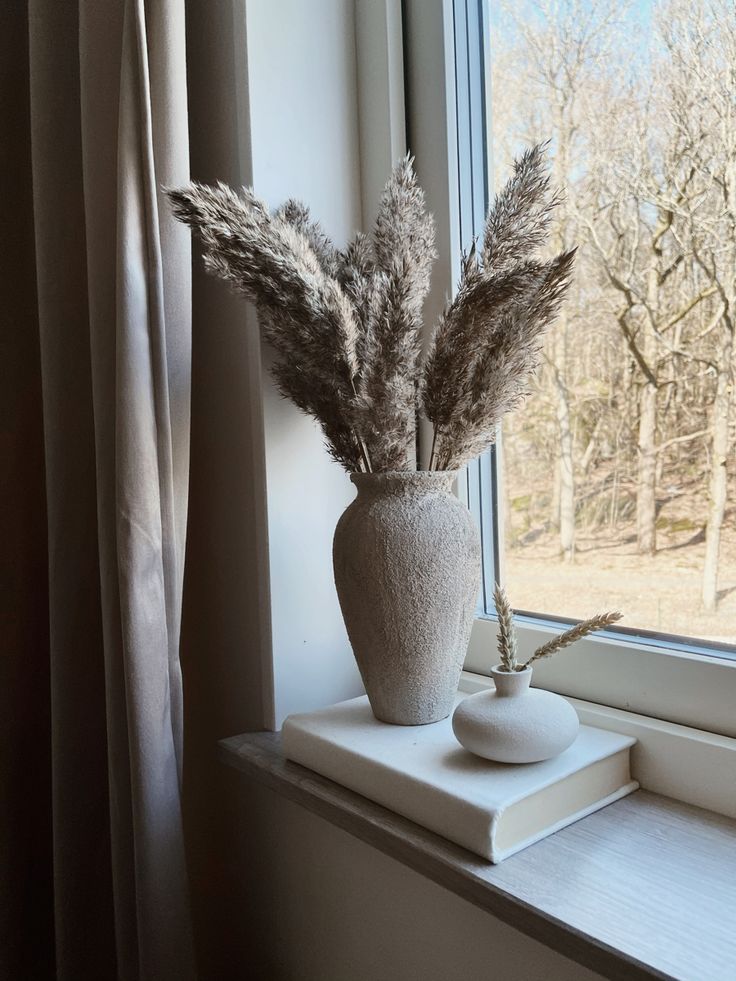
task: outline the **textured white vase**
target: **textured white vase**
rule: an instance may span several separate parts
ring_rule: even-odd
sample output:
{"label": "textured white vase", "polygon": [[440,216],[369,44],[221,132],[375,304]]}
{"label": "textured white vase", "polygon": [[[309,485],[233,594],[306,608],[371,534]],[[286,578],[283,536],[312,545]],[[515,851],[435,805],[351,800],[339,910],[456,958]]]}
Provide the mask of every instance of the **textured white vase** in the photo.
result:
{"label": "textured white vase", "polygon": [[464,747],[476,755],[493,761],[507,763],[531,763],[549,759],[561,753],[573,743],[579,730],[579,720],[573,707],[561,696],[544,690],[529,688],[533,670],[529,668],[520,672],[504,672],[497,665],[491,672],[496,690],[483,691],[469,696],[457,706],[452,721],[454,735]]}
{"label": "textured white vase", "polygon": [[338,521],[334,539],[333,554],[336,587],[352,648],[375,716],[381,721],[403,725],[431,724],[448,716],[452,708],[469,640],[480,583],[480,541],[477,527],[467,508],[451,492],[455,472],[398,472],[350,475],[359,493]]}

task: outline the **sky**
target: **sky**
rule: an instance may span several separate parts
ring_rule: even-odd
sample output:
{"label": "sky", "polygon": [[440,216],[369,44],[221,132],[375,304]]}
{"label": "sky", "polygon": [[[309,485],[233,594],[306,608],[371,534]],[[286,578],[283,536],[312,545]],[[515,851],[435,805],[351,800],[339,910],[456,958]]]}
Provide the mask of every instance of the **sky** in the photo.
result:
{"label": "sky", "polygon": [[[662,0],[608,0],[615,4],[624,29],[629,50],[639,49],[641,55],[646,56],[651,35],[652,17],[654,10],[662,4]],[[507,11],[512,10],[518,15],[523,9],[528,17],[534,17],[539,5],[533,0],[488,0],[492,48],[493,34],[499,31],[505,32],[513,28]],[[591,6],[579,0],[557,0],[556,6],[563,18],[568,11],[576,8]]]}

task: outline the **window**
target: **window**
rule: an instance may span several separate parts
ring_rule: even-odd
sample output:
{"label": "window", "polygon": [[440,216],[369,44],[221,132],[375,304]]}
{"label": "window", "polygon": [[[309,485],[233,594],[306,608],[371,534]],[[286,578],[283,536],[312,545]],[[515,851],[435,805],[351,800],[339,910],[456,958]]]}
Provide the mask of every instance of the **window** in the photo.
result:
{"label": "window", "polygon": [[[736,735],[733,705],[736,698],[736,540],[733,533],[734,501],[733,336],[734,284],[727,274],[736,262],[736,220],[723,193],[724,177],[736,176],[733,57],[716,53],[736,44],[733,10],[722,0],[706,4],[654,0],[629,7],[577,0],[548,0],[503,6],[478,0],[407,1],[409,136],[439,224],[453,254],[445,289],[455,283],[460,253],[480,232],[493,185],[488,161],[493,150],[498,184],[506,179],[508,162],[520,145],[549,137],[555,179],[569,188],[555,238],[581,244],[577,283],[565,319],[549,334],[542,371],[526,408],[510,419],[495,450],[468,470],[460,490],[481,522],[485,582],[467,667],[487,674],[495,648],[492,585],[500,577],[522,615],[521,644],[530,647],[559,627],[559,620],[580,618],[605,607],[623,607],[629,627],[587,640],[536,671],[540,684],[569,695],[728,735]],[[720,510],[711,524],[721,529],[717,563],[704,573],[710,494]],[[716,597],[715,611],[685,612],[685,602],[701,605],[704,588]],[[652,498],[637,500],[640,479],[650,491],[654,479],[654,520],[646,526],[636,513],[652,515]],[[713,117],[722,112],[725,145],[716,154]],[[680,116],[662,100],[678,96],[695,116]],[[678,187],[694,197],[673,203]],[[448,100],[447,115],[438,110],[441,92]],[[707,21],[718,6],[724,19]],[[699,141],[689,131],[700,119]],[[551,59],[549,70],[532,59]]]}
{"label": "window", "polygon": [[552,232],[556,249],[579,244],[575,285],[564,310],[546,341],[542,365],[524,410],[508,417],[503,427],[501,481],[505,580],[517,607],[581,618],[601,608],[623,607],[629,627],[706,639],[721,644],[736,644],[736,420],[733,385],[736,245],[736,13],[728,0],[657,0],[629,6],[576,0],[532,0],[491,6],[492,127],[489,133],[497,185],[503,183],[519,145],[549,139],[554,181],[567,189]]}

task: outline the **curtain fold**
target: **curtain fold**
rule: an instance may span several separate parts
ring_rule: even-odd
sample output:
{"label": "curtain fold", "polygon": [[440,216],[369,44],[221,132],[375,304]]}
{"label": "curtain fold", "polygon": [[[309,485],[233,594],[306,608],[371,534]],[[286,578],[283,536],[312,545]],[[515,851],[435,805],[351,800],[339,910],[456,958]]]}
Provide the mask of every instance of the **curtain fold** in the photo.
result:
{"label": "curtain fold", "polygon": [[191,268],[189,233],[171,219],[160,187],[188,180],[187,108],[183,0],[80,0],[78,5],[50,0],[29,0],[29,42],[32,173],[47,495],[52,743],[52,799],[56,965],[58,979],[110,978],[184,981],[194,976],[181,805],[183,708],[179,644],[188,476],[191,319]]}

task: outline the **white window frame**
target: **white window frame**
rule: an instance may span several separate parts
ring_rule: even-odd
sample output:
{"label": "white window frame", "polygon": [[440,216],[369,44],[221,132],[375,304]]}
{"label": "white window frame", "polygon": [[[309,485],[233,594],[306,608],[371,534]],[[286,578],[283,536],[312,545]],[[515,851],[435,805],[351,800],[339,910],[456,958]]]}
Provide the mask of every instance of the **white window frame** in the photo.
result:
{"label": "white window frame", "polygon": [[[490,179],[490,163],[484,137],[486,108],[490,103],[490,79],[484,62],[487,51],[488,0],[405,0],[403,7],[408,144],[437,223],[439,259],[425,313],[431,325],[458,281],[462,249],[481,231]],[[708,653],[708,647],[653,635],[644,642],[632,639],[634,632],[613,631],[584,639],[560,657],[539,664],[535,669],[535,684],[569,697],[725,737],[736,738],[736,662],[727,651]],[[484,583],[465,668],[476,677],[487,674],[495,659],[497,627],[488,586],[501,572],[500,520],[493,521],[496,461],[492,452],[468,468],[458,490],[479,519],[483,541]],[[525,657],[560,629],[559,624],[538,616],[519,616],[520,656]],[[420,451],[426,465],[427,429],[420,436]],[[461,153],[462,145],[471,147],[471,153]]]}

